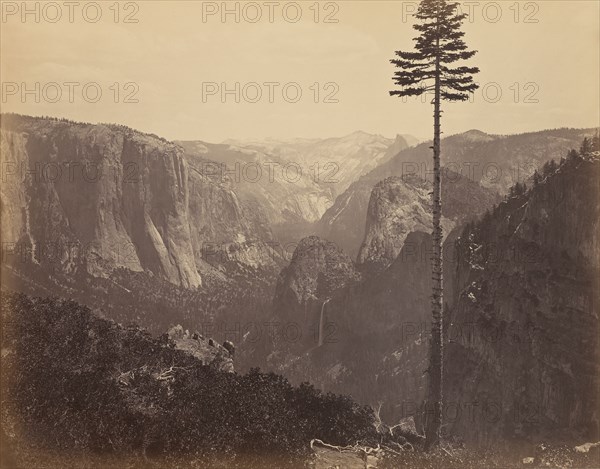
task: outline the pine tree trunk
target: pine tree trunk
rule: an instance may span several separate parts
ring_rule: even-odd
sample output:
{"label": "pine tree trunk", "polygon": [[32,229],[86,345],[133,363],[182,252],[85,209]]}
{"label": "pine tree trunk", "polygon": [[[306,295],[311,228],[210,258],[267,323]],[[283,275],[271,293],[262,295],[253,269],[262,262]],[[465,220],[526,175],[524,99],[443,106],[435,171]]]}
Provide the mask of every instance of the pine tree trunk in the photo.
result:
{"label": "pine tree trunk", "polygon": [[432,322],[429,371],[429,398],[427,404],[426,449],[430,449],[439,443],[442,420],[442,396],[443,354],[442,329],[443,309],[442,235],[441,220],[441,195],[440,142],[440,121],[441,117],[440,104],[441,99],[440,80],[440,64],[439,56],[436,60],[435,94],[434,101],[434,129],[433,152],[434,171],[433,190],[433,225],[432,240],[433,244],[432,261]]}

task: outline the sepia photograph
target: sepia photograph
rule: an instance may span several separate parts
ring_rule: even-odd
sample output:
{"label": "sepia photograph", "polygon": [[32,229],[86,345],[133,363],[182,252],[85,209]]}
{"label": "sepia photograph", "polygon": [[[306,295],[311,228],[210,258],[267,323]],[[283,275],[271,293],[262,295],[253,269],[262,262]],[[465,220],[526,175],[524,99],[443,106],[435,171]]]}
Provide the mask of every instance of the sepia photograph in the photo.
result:
{"label": "sepia photograph", "polygon": [[210,1],[192,0],[0,1],[0,469],[600,469],[600,0],[338,0]]}

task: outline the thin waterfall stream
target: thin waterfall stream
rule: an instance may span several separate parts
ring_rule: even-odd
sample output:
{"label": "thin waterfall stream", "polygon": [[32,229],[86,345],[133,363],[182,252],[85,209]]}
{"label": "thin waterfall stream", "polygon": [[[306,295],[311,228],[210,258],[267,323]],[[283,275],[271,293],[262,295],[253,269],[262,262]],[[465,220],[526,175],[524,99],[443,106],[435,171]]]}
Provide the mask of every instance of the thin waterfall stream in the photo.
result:
{"label": "thin waterfall stream", "polygon": [[318,346],[322,346],[324,338],[323,339],[324,333],[325,324],[324,321],[324,315],[325,305],[330,301],[330,297],[323,302],[321,309],[319,322],[318,337]]}

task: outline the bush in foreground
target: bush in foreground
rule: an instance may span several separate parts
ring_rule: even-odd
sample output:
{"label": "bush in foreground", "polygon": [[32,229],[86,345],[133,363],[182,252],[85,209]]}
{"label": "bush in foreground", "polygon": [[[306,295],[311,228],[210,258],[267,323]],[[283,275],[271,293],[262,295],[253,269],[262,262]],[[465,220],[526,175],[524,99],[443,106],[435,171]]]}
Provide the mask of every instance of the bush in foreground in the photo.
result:
{"label": "bush in foreground", "polygon": [[254,370],[245,375],[218,371],[173,347],[173,343],[153,337],[135,326],[125,328],[113,322],[96,317],[85,307],[71,301],[34,298],[2,292],[2,348],[3,427],[11,429],[8,434],[32,447],[52,449],[56,451],[122,455],[135,453],[151,460],[164,461],[170,458],[192,465],[202,461],[227,461],[227,468],[267,458],[275,465],[295,465],[307,460],[310,439],[317,438],[340,445],[374,441],[373,415],[369,408],[359,406],[347,397],[322,393],[307,383],[295,388],[283,377]]}

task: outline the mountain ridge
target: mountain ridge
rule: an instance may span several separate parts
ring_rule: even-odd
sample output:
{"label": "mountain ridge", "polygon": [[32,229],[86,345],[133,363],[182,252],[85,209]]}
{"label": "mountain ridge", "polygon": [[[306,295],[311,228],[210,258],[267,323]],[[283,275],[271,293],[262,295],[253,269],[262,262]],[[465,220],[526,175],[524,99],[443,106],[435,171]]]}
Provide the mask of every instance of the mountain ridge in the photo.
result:
{"label": "mountain ridge", "polygon": [[[15,115],[2,115],[2,159],[5,182],[2,186],[2,211],[11,221],[2,223],[2,239],[31,253],[31,262],[46,262],[70,272],[82,268],[95,275],[106,276],[113,268],[124,267],[137,271],[148,271],[178,285],[194,289],[202,284],[200,271],[221,265],[205,258],[206,247],[216,246],[220,254],[228,255],[228,244],[237,243],[236,257],[227,259],[252,267],[259,265],[277,268],[277,254],[266,244],[274,239],[272,233],[259,211],[244,205],[227,185],[211,176],[190,170],[189,161],[180,147],[162,138],[117,125],[97,125]],[[35,252],[45,245],[56,246],[55,258],[35,257]],[[241,256],[240,248],[245,249],[245,241],[251,241],[254,247]]]}
{"label": "mountain ridge", "polygon": [[[518,182],[527,181],[545,162],[554,159],[558,160],[572,148],[577,148],[584,137],[593,135],[596,129],[578,129],[564,128],[504,136],[487,134],[480,131],[474,131],[479,138],[473,139],[473,133],[451,135],[442,139],[442,185],[447,176],[458,174],[458,179],[452,176],[451,183],[465,179],[479,184],[492,193],[507,194],[509,187]],[[381,181],[391,176],[401,177],[414,175],[431,181],[432,168],[430,142],[426,142],[403,150],[390,159],[359,178],[337,197],[334,203],[316,224],[317,234],[336,243],[353,257],[357,256],[365,235],[364,226],[355,223],[356,219],[366,219],[372,188]],[[452,207],[443,203],[443,210],[447,210]]]}

